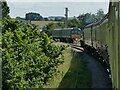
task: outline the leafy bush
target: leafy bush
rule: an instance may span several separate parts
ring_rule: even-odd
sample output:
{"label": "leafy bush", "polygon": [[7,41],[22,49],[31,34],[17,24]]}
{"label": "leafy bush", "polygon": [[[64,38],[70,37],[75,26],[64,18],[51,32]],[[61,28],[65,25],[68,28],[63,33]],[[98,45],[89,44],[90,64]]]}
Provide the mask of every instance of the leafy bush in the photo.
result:
{"label": "leafy bush", "polygon": [[43,85],[44,84],[57,73],[57,69],[58,65],[63,63],[63,61],[61,57],[60,57],[62,54],[62,50],[66,49],[65,48],[64,46],[57,46],[53,45],[48,37],[44,32],[40,32],[38,27],[34,26],[33,26],[29,23],[31,22],[26,22],[25,24],[21,25],[19,20],[8,18],[4,18],[2,22],[2,69],[3,67],[2,73],[3,85],[3,89],[9,89],[28,88],[41,88]]}

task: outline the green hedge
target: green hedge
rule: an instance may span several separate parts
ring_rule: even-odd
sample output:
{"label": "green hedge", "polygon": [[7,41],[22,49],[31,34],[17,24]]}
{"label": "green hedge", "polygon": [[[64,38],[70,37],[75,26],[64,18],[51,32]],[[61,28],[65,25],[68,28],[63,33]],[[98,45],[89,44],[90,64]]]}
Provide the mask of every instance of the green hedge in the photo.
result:
{"label": "green hedge", "polygon": [[61,57],[60,57],[62,54],[62,50],[66,49],[65,48],[64,46],[57,46],[53,45],[48,37],[44,32],[40,32],[38,27],[34,25],[31,25],[30,22],[26,22],[26,23],[21,25],[20,21],[19,21],[15,19],[8,18],[4,18],[2,22],[2,77],[3,89],[7,90],[8,89],[30,88],[41,88],[43,85],[44,84],[57,73],[57,69],[58,65],[63,63],[63,61]]}

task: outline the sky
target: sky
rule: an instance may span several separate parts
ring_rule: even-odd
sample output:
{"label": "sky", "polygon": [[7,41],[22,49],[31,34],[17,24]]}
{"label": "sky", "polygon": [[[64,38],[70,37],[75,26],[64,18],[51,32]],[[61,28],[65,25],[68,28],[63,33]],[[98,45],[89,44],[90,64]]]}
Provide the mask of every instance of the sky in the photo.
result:
{"label": "sky", "polygon": [[83,0],[79,1],[81,0],[76,0],[76,3],[75,0],[68,0],[64,1],[60,0],[51,0],[51,2],[47,0],[6,0],[8,4],[8,5],[10,8],[10,16],[14,18],[18,16],[24,18],[26,13],[31,12],[35,12],[40,13],[40,15],[44,16],[42,17],[55,16],[64,16],[65,12],[65,7],[68,7],[69,11],[68,13],[69,17],[77,16],[84,13],[90,13],[90,12],[95,14],[97,11],[97,10],[101,8],[106,14],[108,11],[108,9],[109,5],[108,0],[101,1],[99,0],[98,1],[92,0],[84,0],[84,3]]}

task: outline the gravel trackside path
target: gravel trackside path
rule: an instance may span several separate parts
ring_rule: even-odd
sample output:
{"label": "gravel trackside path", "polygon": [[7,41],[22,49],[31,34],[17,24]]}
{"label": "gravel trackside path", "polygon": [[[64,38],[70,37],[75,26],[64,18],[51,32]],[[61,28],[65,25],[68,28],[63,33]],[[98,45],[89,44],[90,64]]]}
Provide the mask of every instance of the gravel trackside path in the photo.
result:
{"label": "gravel trackside path", "polygon": [[87,64],[86,64],[88,68],[91,72],[92,76],[92,79],[91,88],[111,88],[111,86],[110,82],[111,82],[107,74],[107,73],[101,64],[93,57],[83,52],[82,55],[83,59],[86,60]]}
{"label": "gravel trackside path", "polygon": [[82,52],[81,55],[81,57],[84,61],[85,60],[87,68],[88,68],[89,71],[90,69],[91,75],[91,88],[94,88],[97,89],[95,88],[99,89],[99,88],[103,89],[107,88],[106,89],[108,88],[108,90],[111,89],[111,81],[108,76],[107,73],[104,68],[100,63],[101,62],[98,62],[93,56],[86,54],[88,53],[83,52],[82,51],[77,49],[73,48],[76,52]]}

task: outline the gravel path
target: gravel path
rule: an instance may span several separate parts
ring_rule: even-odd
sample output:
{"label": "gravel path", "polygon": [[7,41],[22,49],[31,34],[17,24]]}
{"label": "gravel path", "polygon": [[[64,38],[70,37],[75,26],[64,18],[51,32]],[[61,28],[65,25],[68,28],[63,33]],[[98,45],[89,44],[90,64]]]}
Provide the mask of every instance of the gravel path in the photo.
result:
{"label": "gravel path", "polygon": [[111,88],[110,80],[108,76],[107,77],[107,72],[106,72],[101,64],[93,57],[83,52],[81,53],[81,51],[79,51],[75,49],[73,49],[77,52],[80,52],[81,54],[81,56],[83,59],[84,60],[86,61],[84,62],[88,62],[86,64],[88,68],[91,72],[92,76],[92,79],[91,88]]}

